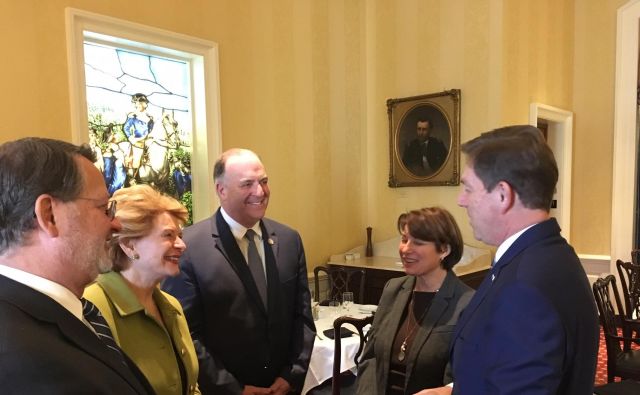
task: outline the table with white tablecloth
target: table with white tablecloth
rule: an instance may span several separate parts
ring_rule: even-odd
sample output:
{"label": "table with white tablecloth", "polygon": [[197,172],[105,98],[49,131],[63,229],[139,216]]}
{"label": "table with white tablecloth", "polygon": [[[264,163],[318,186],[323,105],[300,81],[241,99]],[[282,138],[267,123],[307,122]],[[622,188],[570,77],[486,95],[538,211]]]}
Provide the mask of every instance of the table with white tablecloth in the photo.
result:
{"label": "table with white tablecloth", "polygon": [[[354,304],[347,309],[340,306],[336,307],[319,306],[319,319],[315,321],[317,334],[313,348],[309,367],[301,394],[305,394],[311,389],[319,385],[328,379],[332,377],[335,346],[334,340],[327,337],[323,332],[328,329],[332,329],[334,320],[340,316],[346,315],[358,318],[363,318],[372,314],[371,311],[375,306]],[[341,373],[355,368],[354,358],[359,346],[360,340],[356,330],[352,325],[347,324],[342,327],[347,328],[356,333],[352,336],[341,339]]]}

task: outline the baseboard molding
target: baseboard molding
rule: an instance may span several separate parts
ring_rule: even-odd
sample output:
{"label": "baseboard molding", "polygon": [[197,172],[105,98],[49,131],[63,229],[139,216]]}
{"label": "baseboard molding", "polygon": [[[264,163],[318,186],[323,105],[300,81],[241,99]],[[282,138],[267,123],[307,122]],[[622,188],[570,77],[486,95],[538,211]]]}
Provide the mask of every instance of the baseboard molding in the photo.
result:
{"label": "baseboard molding", "polygon": [[611,273],[610,268],[611,257],[604,255],[598,255],[580,254],[579,258],[587,274],[590,284],[593,284],[598,278],[602,277]]}
{"label": "baseboard molding", "polygon": [[580,254],[579,258],[585,270],[588,275],[599,275],[606,273],[610,273],[610,267],[611,257],[604,255],[596,255]]}

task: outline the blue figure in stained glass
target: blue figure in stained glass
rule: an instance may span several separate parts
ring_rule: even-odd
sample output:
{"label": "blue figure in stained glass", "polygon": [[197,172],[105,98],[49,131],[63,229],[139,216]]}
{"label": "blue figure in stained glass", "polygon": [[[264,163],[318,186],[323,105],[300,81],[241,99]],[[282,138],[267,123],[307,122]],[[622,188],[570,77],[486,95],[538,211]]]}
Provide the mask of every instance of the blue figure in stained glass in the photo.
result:
{"label": "blue figure in stained glass", "polygon": [[105,150],[102,154],[104,170],[103,171],[104,180],[108,190],[109,195],[111,195],[117,190],[124,186],[126,179],[125,158],[125,154],[123,150],[123,146],[129,147],[129,143],[121,141],[117,141],[116,133],[109,133],[107,136],[107,146]]}
{"label": "blue figure in stained glass", "polygon": [[125,162],[127,168],[131,177],[135,177],[140,166],[145,148],[146,139],[153,129],[154,125],[154,121],[152,116],[146,112],[149,101],[146,95],[139,93],[133,94],[131,100],[135,107],[135,111],[129,113],[123,127],[124,132],[131,145],[130,150]]}
{"label": "blue figure in stained glass", "polygon": [[186,191],[191,191],[191,175],[188,170],[181,161],[177,161],[174,168],[173,175],[177,193],[179,198],[183,198],[182,197]]}

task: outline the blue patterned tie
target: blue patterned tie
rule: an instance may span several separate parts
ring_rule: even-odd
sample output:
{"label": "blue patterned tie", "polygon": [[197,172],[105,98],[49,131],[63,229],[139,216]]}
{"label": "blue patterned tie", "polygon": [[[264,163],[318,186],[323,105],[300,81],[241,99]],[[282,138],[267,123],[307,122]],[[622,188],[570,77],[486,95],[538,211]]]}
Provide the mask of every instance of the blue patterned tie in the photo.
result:
{"label": "blue patterned tie", "polygon": [[119,359],[123,361],[126,364],[121,350],[116,343],[112,335],[112,333],[105,319],[98,308],[91,302],[83,298],[82,297],[83,315],[84,317],[94,329],[99,339],[110,349],[118,354]]}

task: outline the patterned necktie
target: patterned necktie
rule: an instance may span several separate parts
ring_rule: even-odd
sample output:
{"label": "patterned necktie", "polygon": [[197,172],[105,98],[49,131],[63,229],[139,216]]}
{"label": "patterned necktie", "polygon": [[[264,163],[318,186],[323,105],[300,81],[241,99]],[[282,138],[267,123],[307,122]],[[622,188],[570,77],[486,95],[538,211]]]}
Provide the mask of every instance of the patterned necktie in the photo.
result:
{"label": "patterned necktie", "polygon": [[267,307],[267,286],[265,272],[263,267],[262,260],[258,252],[254,239],[256,234],[254,230],[248,229],[244,237],[248,240],[248,265],[255,282],[264,306]]}
{"label": "patterned necktie", "polygon": [[108,348],[117,353],[119,358],[124,362],[124,358],[121,350],[116,343],[112,335],[112,333],[105,319],[97,307],[93,303],[82,297],[83,315],[86,321],[92,326],[98,337]]}

